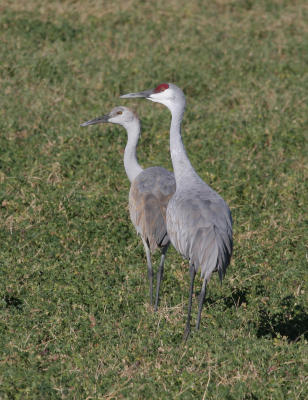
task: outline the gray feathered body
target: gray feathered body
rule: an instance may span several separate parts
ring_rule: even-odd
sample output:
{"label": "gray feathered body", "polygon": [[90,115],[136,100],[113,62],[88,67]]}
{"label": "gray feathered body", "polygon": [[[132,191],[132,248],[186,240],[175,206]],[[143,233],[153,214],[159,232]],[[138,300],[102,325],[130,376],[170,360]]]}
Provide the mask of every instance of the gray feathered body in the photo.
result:
{"label": "gray feathered body", "polygon": [[221,196],[220,196],[197,176],[187,181],[179,187],[174,195],[169,202],[167,209],[166,218],[167,229],[171,242],[181,255],[190,260],[190,263],[194,265],[196,271],[201,270],[201,276],[208,281],[213,271],[217,270],[221,280],[223,277],[230,260],[232,252],[232,220],[229,208]]}
{"label": "gray feathered body", "polygon": [[132,183],[129,194],[129,208],[131,220],[137,231],[147,243],[151,251],[155,251],[159,247],[163,247],[169,244],[169,239],[166,228],[166,210],[169,201],[176,189],[174,174],[161,167],[151,167],[144,170],[136,177]]}

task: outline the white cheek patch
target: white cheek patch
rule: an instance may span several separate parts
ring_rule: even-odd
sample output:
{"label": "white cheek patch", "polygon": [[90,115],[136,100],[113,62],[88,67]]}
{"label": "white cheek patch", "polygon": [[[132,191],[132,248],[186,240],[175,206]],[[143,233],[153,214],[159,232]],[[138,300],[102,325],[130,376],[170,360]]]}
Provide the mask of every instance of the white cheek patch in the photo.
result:
{"label": "white cheek patch", "polygon": [[155,93],[151,94],[148,98],[148,99],[153,100],[159,99],[159,95],[158,95]]}
{"label": "white cheek patch", "polygon": [[160,93],[154,93],[152,94],[148,97],[146,98],[154,102],[158,102],[164,104],[166,104],[170,99],[170,97],[165,94],[167,93],[162,92]]}
{"label": "white cheek patch", "polygon": [[149,100],[153,102],[158,102],[158,100],[154,98],[150,97],[148,97],[147,100]]}

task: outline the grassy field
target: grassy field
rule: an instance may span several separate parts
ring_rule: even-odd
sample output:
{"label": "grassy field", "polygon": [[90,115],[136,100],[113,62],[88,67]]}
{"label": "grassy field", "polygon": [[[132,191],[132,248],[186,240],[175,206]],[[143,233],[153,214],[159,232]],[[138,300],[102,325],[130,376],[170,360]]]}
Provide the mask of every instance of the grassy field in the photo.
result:
{"label": "grassy field", "polygon": [[[1,84],[0,153],[1,210],[0,297],[0,399],[152,399],[307,400],[307,285],[307,224],[304,219],[307,214],[307,179],[308,7],[305,0],[247,0],[93,1],[2,0],[0,7],[0,80]],[[131,101],[119,99],[119,94],[153,87],[164,81],[173,82],[183,89],[188,100],[183,126],[183,138],[188,154],[199,175],[225,198],[231,208],[234,222],[234,254],[223,285],[215,275],[210,283],[199,333],[193,334],[185,346],[182,342],[189,286],[188,264],[171,248],[168,254],[160,308],[155,314],[149,305],[146,262],[142,244],[129,220],[127,203],[129,186],[122,160],[127,135],[122,128],[108,125],[80,128],[81,122],[109,112],[112,107],[123,104],[136,109],[143,123],[143,132],[138,150],[139,161],[144,167],[160,165],[170,169],[169,136],[170,113],[165,107],[142,100]],[[198,309],[194,298],[193,322]],[[197,278],[196,290],[200,292],[201,280]]]}

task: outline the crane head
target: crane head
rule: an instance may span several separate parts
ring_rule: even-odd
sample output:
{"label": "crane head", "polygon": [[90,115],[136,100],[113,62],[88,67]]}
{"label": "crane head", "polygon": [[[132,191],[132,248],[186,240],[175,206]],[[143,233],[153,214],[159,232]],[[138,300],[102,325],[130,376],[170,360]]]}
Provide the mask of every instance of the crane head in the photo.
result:
{"label": "crane head", "polygon": [[175,85],[171,83],[160,83],[157,87],[153,89],[147,90],[141,92],[131,93],[120,96],[122,98],[138,98],[142,97],[147,99],[151,101],[160,103],[168,107],[172,113],[175,108],[179,107],[185,107],[185,98],[184,94],[180,88]]}
{"label": "crane head", "polygon": [[85,126],[97,124],[102,123],[112,123],[121,125],[125,127],[126,126],[132,122],[138,120],[139,122],[139,119],[135,112],[128,108],[126,107],[121,106],[113,108],[108,114],[107,114],[97,118],[88,121],[81,124],[80,126]]}

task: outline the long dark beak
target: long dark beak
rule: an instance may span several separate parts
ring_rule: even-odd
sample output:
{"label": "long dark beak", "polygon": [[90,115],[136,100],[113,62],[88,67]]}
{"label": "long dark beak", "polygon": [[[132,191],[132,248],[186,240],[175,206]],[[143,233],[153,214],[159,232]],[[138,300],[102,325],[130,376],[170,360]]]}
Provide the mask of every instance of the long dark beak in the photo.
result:
{"label": "long dark beak", "polygon": [[153,89],[149,89],[151,90],[147,90],[140,92],[132,93],[121,95],[120,98],[149,98],[152,93],[153,95]]}
{"label": "long dark beak", "polygon": [[110,115],[108,114],[105,115],[91,120],[90,120],[81,124],[79,125],[83,127],[85,126],[108,122]]}

